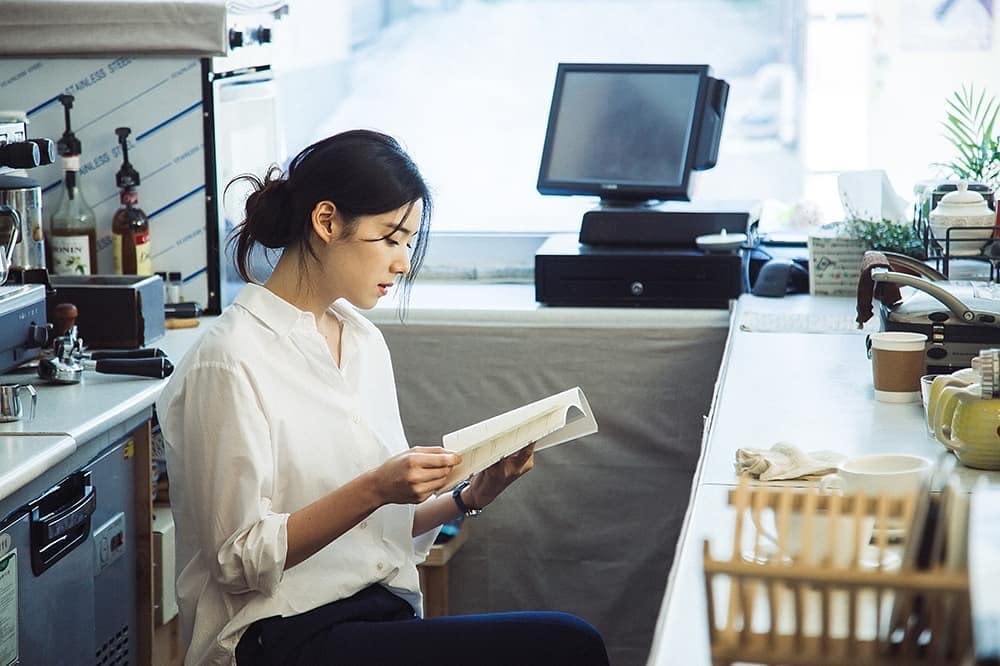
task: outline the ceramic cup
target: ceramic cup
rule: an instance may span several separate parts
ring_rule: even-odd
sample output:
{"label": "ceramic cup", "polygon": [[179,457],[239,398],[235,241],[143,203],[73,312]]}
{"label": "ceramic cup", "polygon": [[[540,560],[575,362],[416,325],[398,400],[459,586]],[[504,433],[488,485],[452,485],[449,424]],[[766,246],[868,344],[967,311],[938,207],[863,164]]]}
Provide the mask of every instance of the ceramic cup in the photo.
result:
{"label": "ceramic cup", "polygon": [[921,333],[899,332],[877,332],[869,335],[868,342],[872,364],[873,380],[876,400],[883,402],[898,403],[921,402],[920,378],[925,374],[925,351],[927,336]]}
{"label": "ceramic cup", "polygon": [[936,378],[946,375],[932,374],[922,375],[920,380],[921,394],[927,428],[929,436],[934,437],[935,433],[935,429],[930,410],[930,397],[933,384]]}
{"label": "ceramic cup", "polygon": [[820,485],[822,491],[841,491],[846,494],[862,492],[869,496],[881,494],[896,496],[916,492],[929,472],[931,465],[930,461],[922,457],[908,454],[874,454],[847,459],[838,465],[837,472],[824,477]]}

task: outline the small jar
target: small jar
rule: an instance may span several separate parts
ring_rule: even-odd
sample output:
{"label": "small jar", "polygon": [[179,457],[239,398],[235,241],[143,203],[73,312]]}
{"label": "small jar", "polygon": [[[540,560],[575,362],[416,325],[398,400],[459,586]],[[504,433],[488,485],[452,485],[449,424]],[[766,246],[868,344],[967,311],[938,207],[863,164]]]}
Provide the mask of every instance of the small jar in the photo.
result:
{"label": "small jar", "polygon": [[968,190],[967,181],[959,181],[957,190],[944,196],[930,214],[931,229],[936,239],[950,256],[974,256],[979,255],[986,241],[993,237],[996,216],[980,193]]}

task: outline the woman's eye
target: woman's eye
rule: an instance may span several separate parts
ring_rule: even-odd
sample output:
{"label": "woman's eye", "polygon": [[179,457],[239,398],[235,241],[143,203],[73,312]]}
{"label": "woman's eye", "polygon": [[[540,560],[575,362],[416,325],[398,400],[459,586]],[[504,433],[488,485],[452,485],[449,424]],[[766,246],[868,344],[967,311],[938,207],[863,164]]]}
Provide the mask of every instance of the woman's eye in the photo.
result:
{"label": "woman's eye", "polygon": [[388,238],[384,240],[392,247],[398,246],[399,243],[396,241]]}

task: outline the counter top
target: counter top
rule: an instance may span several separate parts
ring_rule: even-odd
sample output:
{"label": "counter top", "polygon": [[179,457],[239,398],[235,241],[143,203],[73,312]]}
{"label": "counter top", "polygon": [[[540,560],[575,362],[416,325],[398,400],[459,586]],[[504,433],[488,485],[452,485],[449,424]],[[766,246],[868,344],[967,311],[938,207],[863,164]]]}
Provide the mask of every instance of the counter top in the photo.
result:
{"label": "counter top", "polygon": [[0,435],[0,500],[4,499],[42,474],[53,466],[73,453],[76,448],[76,443],[69,435]]}
{"label": "counter top", "polygon": [[[733,464],[737,447],[767,448],[779,441],[787,441],[807,451],[825,449],[851,456],[873,453],[908,452],[933,459],[945,450],[927,433],[921,404],[885,404],[874,401],[870,365],[864,350],[864,337],[834,322],[833,333],[808,333],[819,328],[814,323],[852,317],[853,299],[833,299],[804,296],[768,300],[743,295],[735,310],[711,412],[708,418],[699,463],[692,486],[692,494],[661,607],[648,666],[710,664],[701,545],[708,538],[717,557],[729,544],[732,516],[726,505],[726,492],[737,484]],[[804,316],[784,319],[797,332],[749,332],[747,322],[767,321],[760,314],[776,315],[769,321],[779,323],[789,312]],[[960,466],[956,468],[967,487],[983,476],[993,483],[1000,483],[1000,473],[975,470]],[[777,331],[781,327],[768,325],[762,330]],[[803,486],[808,482],[784,482]]]}
{"label": "counter top", "polygon": [[[167,380],[100,374],[86,370],[80,384],[65,385],[45,384],[33,373],[15,372],[0,376],[0,383],[32,383],[38,390],[37,416],[31,421],[24,420],[0,424],[0,499],[7,497],[74,452],[77,448],[104,432],[113,424],[124,422],[151,408]],[[172,330],[153,345],[164,350],[175,366],[206,329],[208,319],[197,328]]]}

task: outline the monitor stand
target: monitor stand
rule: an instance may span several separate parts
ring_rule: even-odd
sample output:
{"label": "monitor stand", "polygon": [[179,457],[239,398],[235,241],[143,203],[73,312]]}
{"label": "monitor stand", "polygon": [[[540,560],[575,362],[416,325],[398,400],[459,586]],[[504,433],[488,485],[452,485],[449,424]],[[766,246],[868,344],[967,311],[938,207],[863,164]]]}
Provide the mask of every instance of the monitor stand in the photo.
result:
{"label": "monitor stand", "polygon": [[694,247],[696,236],[720,233],[723,229],[730,233],[750,233],[750,227],[757,222],[755,205],[750,202],[733,201],[715,202],[687,202],[677,201],[655,202],[617,202],[602,199],[600,207],[586,212],[582,220],[579,242],[585,245],[600,246],[604,245]]}

